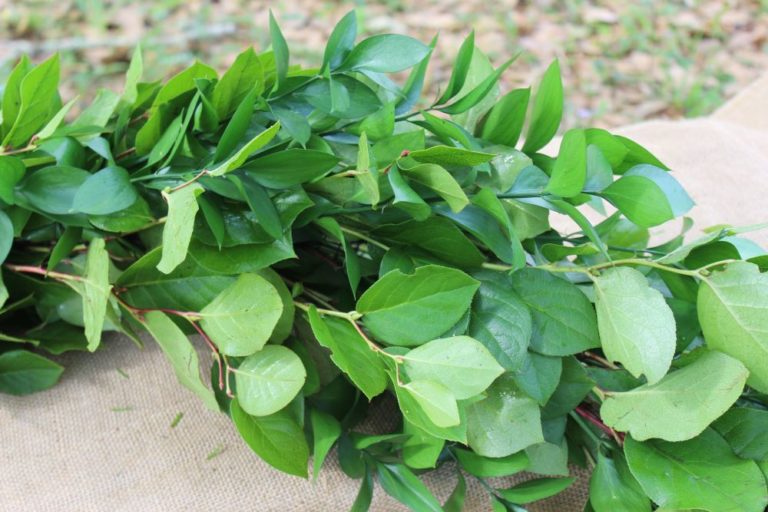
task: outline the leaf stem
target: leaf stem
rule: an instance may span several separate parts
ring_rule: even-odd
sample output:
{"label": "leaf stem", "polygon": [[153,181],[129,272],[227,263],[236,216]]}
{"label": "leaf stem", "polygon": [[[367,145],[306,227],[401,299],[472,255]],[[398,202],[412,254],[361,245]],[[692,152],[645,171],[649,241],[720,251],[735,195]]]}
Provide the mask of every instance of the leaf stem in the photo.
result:
{"label": "leaf stem", "polygon": [[344,226],[340,226],[341,231],[351,235],[355,237],[365,241],[382,249],[386,251],[390,249],[390,247],[358,231],[349,228]]}
{"label": "leaf stem", "polygon": [[4,267],[16,272],[40,275],[63,281],[82,281],[84,280],[81,276],[51,271],[44,268],[26,265],[5,264]]}
{"label": "leaf stem", "polygon": [[182,189],[194,183],[203,177],[209,175],[210,171],[206,169],[203,169],[196,175],[191,179],[177,186],[170,189],[169,193],[172,193]]}

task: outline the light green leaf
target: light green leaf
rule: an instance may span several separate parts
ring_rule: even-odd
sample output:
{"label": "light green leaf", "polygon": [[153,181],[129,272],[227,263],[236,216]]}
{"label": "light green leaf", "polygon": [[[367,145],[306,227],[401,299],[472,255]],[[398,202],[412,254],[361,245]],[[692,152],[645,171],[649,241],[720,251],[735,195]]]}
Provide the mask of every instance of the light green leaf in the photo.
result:
{"label": "light green leaf", "polygon": [[75,104],[79,100],[79,96],[74,98],[64,105],[48,122],[36,135],[37,139],[41,141],[51,137],[62,122],[69,111]]}
{"label": "light green leaf", "polygon": [[271,283],[259,275],[246,273],[239,276],[237,280],[220,293],[213,301],[199,312],[201,326],[219,348],[223,354],[231,356],[247,356],[262,349],[270,337],[282,314],[283,306],[279,293]]}
{"label": "light green leaf", "polygon": [[398,386],[415,401],[433,424],[438,427],[450,427],[458,425],[461,421],[457,404],[456,399],[449,389],[439,382],[431,380],[415,380],[406,384]]}
{"label": "light green leaf", "polygon": [[403,356],[405,370],[409,378],[415,381],[433,381],[441,383],[458,399],[467,399],[484,391],[504,370],[496,361],[488,350],[479,342],[467,336],[455,336],[455,337],[432,340],[409,352]]}
{"label": "light green leaf", "polygon": [[7,77],[3,91],[2,100],[2,133],[8,134],[17,118],[21,104],[21,82],[33,66],[26,55],[22,55],[17,64],[13,68]]}
{"label": "light green leaf", "polygon": [[208,173],[211,176],[219,176],[240,168],[251,154],[267,145],[278,134],[281,124],[277,122],[257,135],[226,160],[218,165]]}
{"label": "light green leaf", "polygon": [[468,445],[478,454],[489,457],[504,457],[520,451],[531,445],[544,442],[539,408],[536,402],[518,389],[508,374],[495,382],[486,392],[487,398],[468,406],[467,417],[467,425]]}
{"label": "light green leaf", "polygon": [[523,450],[505,457],[495,458],[481,456],[471,451],[455,447],[452,451],[456,456],[462,468],[472,475],[482,478],[510,476],[526,469],[529,462],[527,455]]}
{"label": "light green leaf", "polygon": [[398,168],[393,166],[387,174],[388,180],[394,194],[393,205],[409,214],[417,221],[425,221],[431,214],[431,208],[410,186],[400,173]]}
{"label": "light green leaf", "polygon": [[768,275],[761,273],[756,265],[744,262],[729,264],[724,271],[714,273],[703,281],[699,289],[697,303],[699,319],[707,345],[713,349],[723,352],[741,361],[751,371],[747,384],[764,393],[768,393],[768,313]]}
{"label": "light green leaf", "polygon": [[256,90],[257,97],[263,88],[263,71],[261,61],[253,49],[249,47],[238,55],[231,67],[225,72],[214,88],[212,98],[212,102],[220,119],[225,119],[243,100],[251,91]]}
{"label": "light green leaf", "polygon": [[530,88],[512,90],[501,98],[480,123],[475,133],[483,139],[496,144],[500,144],[512,148],[516,145],[522,132],[530,95]]}
{"label": "light green leaf", "polygon": [[159,311],[150,311],[143,316],[143,322],[149,332],[154,338],[165,354],[172,367],[180,383],[199,396],[210,410],[218,411],[219,407],[213,392],[203,384],[200,375],[198,354],[189,339],[173,321],[165,314]]}
{"label": "light green leaf", "polygon": [[590,502],[595,512],[613,512],[624,509],[636,512],[651,512],[651,504],[637,481],[632,475],[622,455],[618,454],[613,458],[609,458],[598,452],[597,464],[591,477],[589,490]]}
{"label": "light green leaf", "polygon": [[511,275],[512,287],[530,310],[533,321],[533,330],[530,342],[531,349],[544,355],[563,356],[578,353],[600,345],[594,308],[585,295],[573,284],[545,271],[532,269],[522,269]]}
{"label": "light green leaf", "polygon": [[135,47],[126,75],[126,80],[123,91],[122,99],[126,104],[131,105],[135,103],[138,96],[138,84],[143,73],[143,64],[142,49],[140,43]]}
{"label": "light green leaf", "polygon": [[[2,145],[16,147],[21,146],[46,125],[50,118],[60,107],[57,90],[59,81],[59,54],[54,55],[29,71],[20,82],[19,97],[20,101],[18,113],[12,126],[5,136]],[[5,101],[3,107],[5,111]]]}
{"label": "light green leaf", "polygon": [[408,421],[406,419],[403,423],[403,434],[410,436],[402,443],[402,455],[404,463],[409,467],[419,469],[426,469],[436,467],[438,459],[445,445],[445,440],[440,438],[435,437],[425,432]]}
{"label": "light green leaf", "polygon": [[407,275],[397,270],[391,271],[369,288],[360,298],[357,303],[357,311],[364,314],[363,319],[367,328],[377,337],[390,344],[409,346],[418,345],[435,338],[457,323],[466,312],[476,291],[479,286],[478,282],[459,270],[435,265],[428,265],[417,268],[413,274]]}
{"label": "light green leaf", "polygon": [[448,84],[440,98],[436,102],[436,104],[443,104],[456,95],[462,88],[469,72],[473,54],[475,47],[474,42],[475,34],[473,29],[462,44],[457,55]]}
{"label": "light green leaf", "polygon": [[121,167],[114,166],[105,168],[91,175],[79,188],[73,199],[73,209],[83,213],[95,215],[107,215],[130,207],[139,197],[134,187],[130,181],[130,175]]}
{"label": "light green leaf", "polygon": [[748,458],[758,461],[768,461],[768,411],[764,410],[742,407],[736,407],[728,411],[713,424],[713,428],[719,432],[728,442],[736,454],[742,458]]}
{"label": "light green leaf", "polygon": [[97,93],[96,97],[90,105],[82,111],[72,124],[76,126],[90,126],[105,127],[115,110],[120,100],[120,96],[114,92],[108,89],[100,89]]}
{"label": "light green leaf", "polygon": [[332,70],[336,69],[353,48],[355,39],[357,34],[357,21],[355,11],[350,11],[337,23],[328,39],[324,52],[321,70],[325,70],[327,66]]}
{"label": "light green leaf", "polygon": [[658,382],[666,373],[670,366],[676,348],[676,326],[673,314],[660,292],[651,288],[643,274],[632,268],[623,267],[604,270],[594,281],[598,327],[604,353],[610,361],[619,361],[633,376],[638,377],[643,373],[650,384]]}
{"label": "light green leaf", "polygon": [[430,51],[429,47],[411,37],[393,34],[374,35],[364,40],[354,47],[339,67],[339,71],[367,71],[381,73],[397,72],[412,67],[421,61]]}
{"label": "light green leaf", "polygon": [[647,384],[626,392],[609,393],[601,408],[601,416],[606,424],[617,430],[629,432],[635,440],[641,441],[651,438],[657,438],[669,441],[683,441],[693,438],[731,407],[741,394],[748,375],[746,368],[737,360],[719,352],[712,351],[704,354],[691,364],[669,374],[654,384]]}
{"label": "light green leaf", "polygon": [[385,492],[414,511],[421,512],[442,512],[442,508],[437,500],[419,478],[405,466],[401,464],[386,464],[376,463],[379,482]]}
{"label": "light green leaf", "polygon": [[545,191],[563,197],[572,197],[581,193],[586,182],[587,168],[587,154],[584,130],[578,129],[572,129],[565,133],[561,142],[558,156],[553,167],[550,180]]}
{"label": "light green leaf", "polygon": [[626,438],[624,449],[630,469],[647,495],[659,506],[671,509],[699,509],[722,512],[762,512],[768,503],[768,493],[763,475],[755,462],[738,458],[724,439],[710,428],[697,437],[684,442],[674,443],[659,441],[638,442],[630,437]]}
{"label": "light green leaf", "polygon": [[422,164],[406,169],[401,169],[404,175],[412,182],[417,183],[432,190],[445,200],[453,212],[460,212],[469,202],[469,200],[459,184],[447,170],[440,166],[435,164]]}
{"label": "light green leaf", "polygon": [[11,205],[15,204],[14,189],[15,185],[25,176],[26,168],[22,160],[11,156],[0,156],[0,199]]}
{"label": "light green leaf", "polygon": [[307,478],[308,472],[309,448],[306,441],[303,430],[295,420],[289,410],[285,409],[269,416],[259,417],[250,416],[242,409],[236,398],[231,403],[231,418],[241,436],[252,450],[267,463],[279,470],[289,474]]}
{"label": "light green leaf", "polygon": [[11,350],[0,354],[0,393],[15,395],[25,395],[45,390],[51,387],[57,383],[64,369],[62,366],[44,357],[25,350]]}
{"label": "light green leaf", "polygon": [[194,227],[194,222],[198,209],[197,196],[203,193],[204,188],[195,182],[180,189],[170,192],[163,192],[163,196],[168,204],[168,213],[162,236],[162,257],[156,268],[167,275],[186,259],[187,253]]}
{"label": "light green leaf", "polygon": [[522,150],[527,153],[534,153],[543,147],[554,137],[560,124],[563,108],[563,90],[558,60],[555,60],[548,68],[543,77],[535,96],[533,110],[530,123]]}
{"label": "light green leaf", "polygon": [[289,62],[289,48],[276,20],[270,9],[269,16],[269,26],[277,78],[276,81],[276,88],[280,88],[285,81],[288,70]]}
{"label": "light green leaf", "polygon": [[88,341],[88,350],[92,352],[96,350],[100,343],[109,301],[111,294],[111,287],[109,283],[109,256],[105,248],[104,238],[94,238],[89,245],[86,261],[85,270],[82,281],[66,280],[66,284],[82,296],[83,319],[85,330],[85,335]]}
{"label": "light green leaf", "polygon": [[370,164],[370,152],[366,132],[362,132],[358,145],[358,150],[356,171],[357,171],[356,177],[365,191],[372,207],[376,206],[380,200],[380,194],[377,169]]}
{"label": "light green leaf", "polygon": [[245,358],[238,368],[234,370],[238,402],[244,411],[253,416],[267,416],[284,408],[299,392],[303,386],[306,379],[306,371],[299,357],[288,348],[278,345],[267,345],[257,352]]}

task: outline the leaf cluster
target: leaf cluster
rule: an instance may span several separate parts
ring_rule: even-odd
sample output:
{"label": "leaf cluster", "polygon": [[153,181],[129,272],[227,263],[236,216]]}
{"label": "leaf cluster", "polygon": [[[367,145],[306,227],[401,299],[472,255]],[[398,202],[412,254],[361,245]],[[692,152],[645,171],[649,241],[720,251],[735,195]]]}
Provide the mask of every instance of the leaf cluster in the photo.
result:
{"label": "leaf cluster", "polygon": [[[247,445],[276,469],[307,478],[310,456],[315,477],[334,445],[344,473],[362,482],[353,510],[367,510],[375,481],[390,495],[416,511],[462,510],[468,477],[482,481],[493,511],[516,510],[570,486],[568,463],[593,467],[589,507],[596,511],[674,509],[762,511],[767,503],[768,438],[768,256],[731,226],[719,226],[686,244],[687,218],[679,235],[651,246],[649,229],[684,215],[694,204],[663,163],[636,142],[597,128],[566,130],[556,155],[544,149],[560,129],[564,92],[556,61],[535,86],[499,94],[498,80],[511,61],[494,68],[469,35],[458,53],[452,74],[438,99],[420,98],[435,40],[429,46],[406,36],[383,33],[357,42],[355,13],[349,13],[333,30],[319,68],[296,66],[275,19],[270,17],[271,50],[244,50],[223,75],[199,61],[162,83],[143,82],[141,49],[135,50],[121,94],[103,89],[73,121],[65,120],[75,100],[61,104],[57,55],[37,65],[21,58],[3,87],[0,168],[0,392],[22,395],[46,389],[57,381],[64,368],[42,354],[98,350],[105,331],[121,332],[140,345],[144,331],[157,341],[181,383],[212,409],[228,414]],[[458,468],[456,489],[446,503],[439,503],[418,476],[449,462]],[[371,436],[358,428],[371,407],[397,407],[396,430]],[[525,470],[541,476],[510,488],[496,488],[485,480]],[[212,369],[202,368],[191,334],[198,334],[214,357]],[[571,219],[573,232],[557,231],[549,223],[556,215]],[[599,222],[589,221],[585,208],[603,215]]]}

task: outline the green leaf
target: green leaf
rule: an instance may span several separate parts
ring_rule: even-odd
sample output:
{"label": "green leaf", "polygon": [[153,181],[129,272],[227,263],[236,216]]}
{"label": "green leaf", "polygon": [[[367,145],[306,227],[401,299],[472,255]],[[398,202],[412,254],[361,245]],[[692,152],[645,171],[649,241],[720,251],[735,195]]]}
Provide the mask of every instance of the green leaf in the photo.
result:
{"label": "green leaf", "polygon": [[357,34],[357,22],[355,10],[349,12],[337,23],[328,39],[324,52],[321,70],[325,70],[328,66],[332,71],[339,67],[354,46],[354,42]]}
{"label": "green leaf", "polygon": [[14,228],[12,222],[4,211],[0,209],[0,264],[4,262],[12,247],[14,239]]}
{"label": "green leaf", "polygon": [[340,66],[338,71],[355,71],[385,73],[401,71],[417,64],[427,55],[430,50],[428,46],[410,37],[392,34],[374,35],[364,40],[354,47]]}
{"label": "green leaf", "polygon": [[[26,73],[19,86],[19,109],[12,126],[6,134],[3,142],[4,146],[18,147],[25,143],[43,127],[59,108],[58,95],[57,91],[59,80],[59,54],[54,55]],[[5,116],[5,100],[2,104]],[[9,103],[15,101],[13,96]]]}
{"label": "green leaf", "polygon": [[545,191],[562,197],[572,197],[581,193],[585,186],[587,173],[587,151],[584,130],[574,129],[566,132],[562,139],[558,156],[553,167],[550,180]]}
{"label": "green leaf", "polygon": [[453,103],[445,107],[441,107],[439,110],[445,113],[453,115],[461,114],[466,112],[480,103],[493,91],[501,75],[517,58],[513,57],[505,62],[489,75],[469,92]]}
{"label": "green leaf", "polygon": [[612,512],[623,509],[639,512],[651,512],[651,504],[637,481],[631,473],[622,455],[617,454],[612,458],[608,458],[598,451],[597,464],[590,480],[589,492],[590,502],[595,512]]}
{"label": "green leaf", "polygon": [[276,20],[270,9],[269,16],[269,22],[270,36],[272,44],[272,49],[274,56],[275,67],[277,76],[276,85],[278,89],[284,84],[288,70],[289,62],[289,48]]}
{"label": "green leaf", "polygon": [[26,55],[22,55],[18,62],[11,71],[6,80],[5,86],[3,90],[2,101],[2,133],[8,134],[17,118],[21,104],[21,83],[24,78],[32,67],[29,59]]}
{"label": "green leaf", "polygon": [[466,494],[466,482],[461,472],[457,470],[457,482],[456,486],[448,498],[443,505],[444,512],[461,512],[464,510],[464,506]]}
{"label": "green leaf", "polygon": [[0,392],[13,395],[25,395],[45,390],[51,387],[57,383],[64,369],[63,367],[41,356],[25,350],[11,350],[0,354]]}
{"label": "green leaf", "polygon": [[596,383],[589,377],[584,368],[574,356],[562,358],[562,369],[560,381],[550,399],[542,410],[542,418],[549,420],[565,415],[576,407],[586,396]]}
{"label": "green leaf", "polygon": [[530,310],[533,322],[533,329],[530,343],[531,349],[544,355],[563,356],[578,353],[600,345],[594,308],[585,295],[574,285],[567,281],[545,271],[532,269],[522,269],[511,275],[512,287]]}
{"label": "green leaf", "polygon": [[1,200],[11,205],[15,204],[14,189],[15,185],[25,176],[26,168],[22,160],[11,156],[0,156],[0,200]]}
{"label": "green leaf", "polygon": [[97,172],[84,181],[74,196],[73,209],[83,213],[95,215],[107,215],[130,207],[139,198],[136,190],[130,181],[130,177],[127,171],[121,167],[114,166],[105,168]]}
{"label": "green leaf", "polygon": [[501,98],[480,123],[476,132],[481,138],[490,142],[510,147],[515,147],[522,132],[530,95],[530,88],[512,90]]}
{"label": "green leaf", "polygon": [[221,250],[226,234],[226,226],[223,215],[221,211],[215,202],[210,200],[204,194],[197,197],[197,202],[199,207],[202,212],[207,224],[216,240],[219,250]]}
{"label": "green leaf", "polygon": [[752,459],[758,461],[768,460],[768,411],[742,407],[730,409],[712,425],[728,442],[733,450],[739,457]]}
{"label": "green leaf", "polygon": [[27,175],[17,190],[18,198],[26,200],[33,208],[47,213],[61,215],[74,213],[73,208],[74,199],[78,189],[91,175],[82,169],[66,166],[54,166],[41,169]]}
{"label": "green leaf", "polygon": [[257,135],[226,160],[207,173],[211,176],[219,176],[230,172],[241,167],[249,156],[258,150],[269,144],[279,131],[281,123],[277,122]]}
{"label": "green leaf", "polygon": [[277,289],[268,281],[259,275],[246,273],[242,274],[199,313],[201,326],[224,355],[232,356],[247,356],[262,349],[272,334],[283,312],[283,304]]}
{"label": "green leaf", "polygon": [[748,375],[746,368],[737,360],[719,352],[712,351],[706,353],[684,368],[672,372],[654,384],[647,384],[626,392],[610,393],[601,406],[601,416],[606,424],[620,431],[628,431],[634,439],[641,441],[651,438],[657,438],[669,441],[684,441],[696,436],[731,407],[741,394]]}
{"label": "green leaf", "polygon": [[308,474],[309,449],[302,429],[295,421],[290,411],[285,409],[269,416],[255,417],[248,415],[241,407],[236,398],[231,401],[231,418],[241,436],[252,450],[266,462],[275,468],[286,473],[306,478]]}
{"label": "green leaf", "polygon": [[417,221],[424,221],[431,215],[431,208],[410,186],[400,173],[397,167],[392,167],[387,174],[388,180],[394,194],[393,205],[409,214]]}
{"label": "green leaf", "polygon": [[532,331],[531,313],[520,298],[511,288],[508,279],[498,279],[497,274],[484,274],[476,276],[482,282],[472,305],[470,316],[469,334],[485,346],[505,370],[517,370],[523,363]]}
{"label": "green leaf", "polygon": [[409,352],[403,356],[404,368],[409,378],[418,381],[434,381],[443,384],[458,399],[467,399],[484,391],[504,370],[496,361],[491,354],[481,343],[467,336],[455,336],[455,337],[432,340]]}
{"label": "green leaf", "polygon": [[331,358],[335,365],[344,372],[369,400],[383,392],[386,388],[387,382],[383,364],[377,355],[349,322],[331,317],[321,318],[315,308],[311,308],[308,313],[312,330],[319,343],[331,351]]}
{"label": "green leaf", "polygon": [[217,163],[220,162],[230,155],[241,143],[246,133],[250,126],[254,111],[254,107],[257,97],[257,91],[253,88],[239,103],[232,117],[223,132],[216,147],[216,151],[213,157],[213,162]]}
{"label": "green leaf", "polygon": [[269,345],[264,347],[259,351],[245,358],[238,368],[234,371],[238,402],[244,411],[253,416],[267,416],[281,410],[290,403],[302,388],[306,379],[306,371],[299,357],[288,348],[278,345]]}
{"label": "green leaf", "polygon": [[495,218],[480,207],[473,205],[468,205],[460,212],[456,213],[441,205],[435,205],[434,212],[450,219],[480,240],[503,262],[513,264],[519,261],[519,256],[512,243],[502,230]]}
{"label": "green leaf", "polygon": [[276,189],[282,189],[312,181],[322,176],[335,167],[339,161],[338,157],[321,151],[296,149],[287,149],[254,159],[243,166],[248,175],[265,187]]}
{"label": "green leaf", "polygon": [[260,225],[268,235],[274,239],[278,239],[282,238],[283,232],[283,228],[281,220],[277,210],[267,191],[259,184],[249,176],[240,176],[230,175],[228,177],[231,182],[235,184],[241,195],[255,215]]}
{"label": "green leaf", "polygon": [[401,464],[389,464],[377,463],[376,465],[379,482],[385,492],[415,512],[442,512],[441,505],[419,478],[405,466]]}
{"label": "green leaf", "polygon": [[370,149],[368,145],[368,139],[365,131],[363,131],[360,137],[358,144],[357,164],[356,169],[357,173],[355,176],[365,191],[372,207],[374,207],[379,203],[381,196],[379,185],[379,174],[375,167],[371,165],[370,158]]}
{"label": "green leaf", "polygon": [[761,273],[756,265],[744,262],[737,262],[728,265],[725,270],[718,272],[703,280],[698,293],[697,306],[699,318],[707,345],[711,348],[725,353],[741,361],[751,372],[747,383],[762,393],[768,393],[768,315],[764,314],[768,306],[768,276]]}
{"label": "green leaf", "polygon": [[337,221],[332,217],[323,217],[315,221],[322,229],[331,234],[337,241],[341,242],[344,253],[344,263],[348,279],[353,296],[356,296],[361,277],[360,270],[360,261],[356,251],[349,242]]}
{"label": "green leaf", "polygon": [[493,458],[505,457],[522,450],[529,446],[544,441],[539,408],[535,401],[520,391],[508,374],[495,382],[486,392],[487,398],[468,406],[467,421],[468,444],[477,454]]}
{"label": "green leaf", "polygon": [[[49,271],[54,269],[62,260],[68,256],[73,249],[80,241],[82,237],[82,228],[79,227],[67,226],[51,252],[49,258],[47,268]],[[4,259],[2,249],[0,249],[0,263]],[[0,219],[0,233],[2,230],[2,222]]]}
{"label": "green leaf", "polygon": [[593,144],[589,144],[586,149],[586,181],[584,185],[584,190],[590,192],[598,192],[603,190],[613,182],[613,178],[612,169],[609,162],[600,149]]}
{"label": "green leaf", "polygon": [[262,64],[257,54],[249,47],[238,55],[231,67],[224,73],[213,89],[212,102],[220,119],[225,119],[244,99],[252,91],[256,91],[256,97],[262,93],[264,78]]}
{"label": "green leaf", "polygon": [[163,191],[163,196],[168,204],[168,213],[162,236],[162,257],[156,268],[167,275],[186,259],[187,253],[194,227],[194,222],[198,209],[197,197],[203,192],[204,188],[195,182],[169,193]]}
{"label": "green leaf", "polygon": [[453,212],[460,212],[469,202],[469,200],[459,184],[447,170],[440,166],[435,164],[422,164],[406,169],[402,169],[403,173],[408,177],[409,181],[416,183],[432,190],[445,200]]}
{"label": "green leaf", "polygon": [[560,124],[563,110],[563,90],[558,60],[554,60],[543,76],[535,97],[533,110],[530,123],[522,150],[526,153],[534,153],[543,147],[554,137]]}
{"label": "green leaf", "polygon": [[424,149],[410,152],[408,156],[422,163],[427,163],[451,166],[477,166],[490,161],[495,158],[495,154],[439,145]]}
{"label": "green leaf", "polygon": [[403,422],[403,434],[410,436],[402,443],[402,452],[403,462],[409,467],[419,469],[435,468],[439,457],[445,445],[445,440],[440,438],[435,437],[425,432],[407,421]]}
{"label": "green leaf", "polygon": [[510,476],[526,469],[529,461],[527,455],[522,451],[509,455],[505,457],[495,458],[481,456],[471,451],[455,447],[452,451],[456,456],[461,467],[469,473],[480,478],[499,477]]}
{"label": "green leaf", "polygon": [[128,105],[134,105],[138,97],[138,84],[143,73],[143,61],[141,44],[137,44],[135,48],[127,71],[126,72],[126,79],[122,96],[122,100]]}
{"label": "green leaf", "polygon": [[463,42],[459,50],[448,84],[440,98],[436,102],[436,104],[443,104],[455,96],[462,88],[469,72],[473,53],[475,48],[474,41],[474,29],[467,38]]}
{"label": "green leaf", "polygon": [[459,321],[469,308],[473,296],[479,286],[478,282],[459,270],[435,265],[429,265],[417,268],[413,274],[407,275],[397,270],[388,273],[369,288],[358,300],[356,310],[364,315],[365,326],[377,337],[390,344],[408,346],[419,345],[442,334]]}
{"label": "green leaf", "polygon": [[203,384],[200,375],[198,355],[194,347],[187,337],[175,323],[165,314],[159,311],[150,311],[143,316],[143,323],[166,355],[180,383],[200,397],[209,409],[215,411],[219,410],[218,404],[212,391]]}
{"label": "green leaf", "polygon": [[713,430],[707,429],[699,436],[688,441],[672,443],[661,441],[638,442],[628,436],[625,442],[624,450],[631,471],[647,495],[660,506],[672,509],[696,509],[741,512],[762,512],[768,503],[768,494],[764,477],[754,461],[742,460],[735,456],[727,442]]}
{"label": "green leaf", "polygon": [[523,361],[519,369],[512,374],[515,382],[520,389],[533,398],[542,406],[546,404],[556,389],[560,380],[562,369],[562,358],[541,355],[534,352],[528,352],[523,355]]}
{"label": "green leaf", "polygon": [[89,244],[84,273],[82,281],[66,281],[67,284],[82,296],[83,319],[85,328],[85,335],[88,341],[88,350],[92,352],[99,346],[107,312],[108,303],[111,296],[111,287],[109,283],[109,255],[106,250],[104,239],[95,237]]}
{"label": "green leaf", "polygon": [[650,288],[644,275],[635,269],[624,267],[604,270],[594,281],[598,327],[603,350],[607,359],[620,362],[633,376],[638,377],[643,373],[650,384],[658,382],[666,373],[670,366],[676,348],[676,326],[673,314],[659,291]]}
{"label": "green leaf", "polygon": [[100,89],[97,93],[96,97],[90,105],[82,111],[72,124],[74,126],[78,126],[89,127],[94,126],[104,128],[109,121],[118,105],[121,97],[116,93],[108,89]]}
{"label": "green leaf", "polygon": [[373,493],[373,480],[370,472],[366,471],[362,478],[361,485],[355,500],[352,505],[349,512],[368,512],[372,501]]}
{"label": "green leaf", "polygon": [[402,393],[409,395],[428,418],[435,426],[443,428],[455,426],[460,424],[461,420],[455,396],[452,394],[451,390],[438,381],[430,380],[415,380],[403,385],[397,384]]}
{"label": "green leaf", "polygon": [[51,137],[64,120],[65,117],[71,109],[78,101],[80,97],[75,97],[59,109],[56,113],[36,135],[37,140],[42,141]]}
{"label": "green leaf", "polygon": [[570,486],[575,480],[575,478],[542,478],[527,481],[510,488],[498,491],[498,494],[507,501],[517,504],[524,504],[533,502],[553,496],[561,492]]}
{"label": "green leaf", "polygon": [[316,480],[321,467],[325,459],[341,433],[341,425],[333,416],[316,409],[311,409],[310,414],[313,436],[313,478]]}

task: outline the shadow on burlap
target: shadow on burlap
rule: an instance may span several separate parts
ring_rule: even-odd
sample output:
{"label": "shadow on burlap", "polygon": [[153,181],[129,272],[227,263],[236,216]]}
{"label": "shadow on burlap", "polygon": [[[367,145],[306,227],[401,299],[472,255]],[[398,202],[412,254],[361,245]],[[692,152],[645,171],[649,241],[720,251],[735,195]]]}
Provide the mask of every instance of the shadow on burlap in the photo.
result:
{"label": "shadow on burlap", "polygon": [[[94,354],[73,354],[61,358],[67,369],[60,385],[47,392],[20,398],[0,395],[0,509],[19,512],[118,511],[340,511],[347,510],[356,496],[359,482],[348,479],[330,458],[317,481],[307,481],[277,472],[258,459],[242,442],[226,416],[205,410],[197,398],[180,386],[161,352],[151,343],[141,352],[126,338],[108,337],[105,348]],[[698,205],[691,213],[700,228],[717,223],[744,225],[768,221],[764,200],[768,195],[768,75],[709,118],[681,121],[658,121],[631,126],[619,131],[649,148],[671,167]],[[586,499],[587,474],[576,470],[577,481],[567,492],[530,509],[534,511],[580,512]],[[455,485],[455,469],[448,464],[425,479],[438,498],[445,500]],[[468,479],[467,511],[489,510],[486,492],[473,479]],[[377,487],[372,510],[381,512],[404,510]],[[767,246],[768,235],[765,231],[746,235]],[[170,425],[179,412],[185,415],[174,429]],[[502,486],[529,474],[493,483]],[[380,410],[379,422],[395,416]]]}

